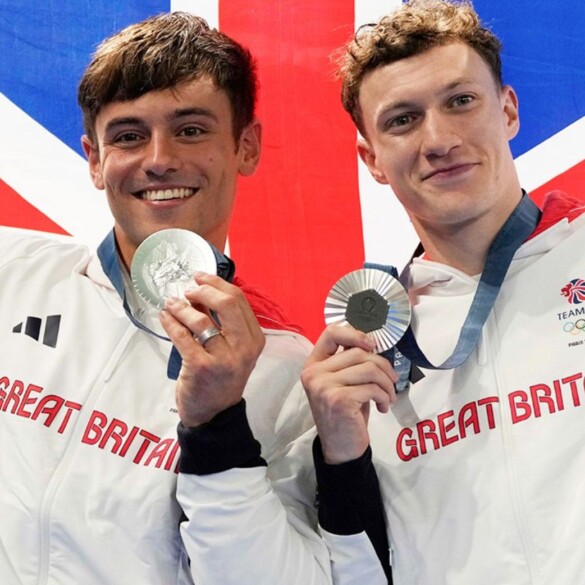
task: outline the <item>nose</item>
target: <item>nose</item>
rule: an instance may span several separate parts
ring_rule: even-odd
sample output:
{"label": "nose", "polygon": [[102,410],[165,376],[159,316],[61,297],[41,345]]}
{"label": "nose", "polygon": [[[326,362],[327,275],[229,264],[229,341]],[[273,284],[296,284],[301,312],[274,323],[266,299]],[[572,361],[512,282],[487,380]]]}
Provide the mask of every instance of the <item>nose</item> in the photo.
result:
{"label": "nose", "polygon": [[453,116],[443,112],[435,111],[427,111],[424,118],[421,126],[422,140],[421,150],[423,155],[427,157],[439,157],[446,156],[452,149],[461,145],[462,141]]}
{"label": "nose", "polygon": [[158,132],[153,132],[145,146],[143,161],[143,168],[147,175],[152,176],[160,177],[177,170],[180,166],[180,159],[176,151],[176,145],[173,144],[172,138]]}

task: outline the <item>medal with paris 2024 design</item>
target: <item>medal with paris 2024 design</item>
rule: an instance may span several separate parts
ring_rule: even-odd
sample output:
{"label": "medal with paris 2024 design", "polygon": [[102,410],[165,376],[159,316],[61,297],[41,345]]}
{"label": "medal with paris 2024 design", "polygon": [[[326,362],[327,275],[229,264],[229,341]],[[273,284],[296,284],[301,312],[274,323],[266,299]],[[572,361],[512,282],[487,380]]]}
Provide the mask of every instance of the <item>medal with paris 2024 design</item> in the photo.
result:
{"label": "medal with paris 2024 design", "polygon": [[376,342],[376,353],[384,352],[397,344],[409,326],[411,317],[411,308],[407,292],[398,280],[382,270],[367,268],[351,272],[339,279],[328,294],[325,305],[325,323],[330,324],[348,324],[364,332]]}

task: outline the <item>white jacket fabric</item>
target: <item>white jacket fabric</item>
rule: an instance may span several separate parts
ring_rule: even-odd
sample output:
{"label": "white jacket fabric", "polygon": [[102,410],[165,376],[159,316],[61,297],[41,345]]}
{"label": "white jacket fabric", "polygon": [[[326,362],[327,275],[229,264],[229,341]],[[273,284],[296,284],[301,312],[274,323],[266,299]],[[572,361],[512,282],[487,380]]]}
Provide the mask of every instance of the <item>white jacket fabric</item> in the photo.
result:
{"label": "white jacket fabric", "polygon": [[[174,383],[166,374],[171,344],[135,327],[125,314],[120,300],[97,259],[82,246],[5,228],[0,230],[0,581],[4,585],[163,585],[193,583],[200,585],[321,584],[330,583],[329,554],[314,529],[316,521],[310,502],[290,514],[290,522],[267,477],[288,443],[311,427],[310,412],[297,378],[311,346],[301,334],[270,327],[271,315],[261,315],[267,343],[244,392],[249,422],[269,468],[238,469],[203,477],[178,475],[177,413],[174,400]],[[156,319],[143,307],[136,311],[155,329]],[[280,526],[277,532],[262,531],[270,522]],[[177,488],[183,508],[177,502]]]}
{"label": "white jacket fabric", "polygon": [[[517,252],[477,345],[466,362],[452,371],[423,370],[425,377],[400,396],[387,415],[372,411],[369,428],[374,459],[383,494],[391,544],[392,568],[395,585],[576,585],[585,583],[585,409],[585,213],[558,195],[548,199],[538,233],[521,246]],[[453,349],[479,281],[455,269],[426,260],[415,260],[412,268],[410,289],[415,299],[413,326],[421,349],[433,363],[442,363]]]}

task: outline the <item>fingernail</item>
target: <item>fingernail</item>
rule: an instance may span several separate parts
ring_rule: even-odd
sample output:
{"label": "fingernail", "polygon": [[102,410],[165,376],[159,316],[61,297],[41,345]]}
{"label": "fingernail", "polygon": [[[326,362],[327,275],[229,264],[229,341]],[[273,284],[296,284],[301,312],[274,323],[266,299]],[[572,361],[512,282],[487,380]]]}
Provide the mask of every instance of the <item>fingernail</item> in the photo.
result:
{"label": "fingernail", "polygon": [[181,305],[181,300],[177,297],[169,297],[165,299],[164,306],[166,308],[170,308],[179,306],[180,303]]}
{"label": "fingernail", "polygon": [[366,338],[366,342],[370,350],[371,351],[372,351],[376,348],[376,344],[375,340],[374,340],[368,336]]}

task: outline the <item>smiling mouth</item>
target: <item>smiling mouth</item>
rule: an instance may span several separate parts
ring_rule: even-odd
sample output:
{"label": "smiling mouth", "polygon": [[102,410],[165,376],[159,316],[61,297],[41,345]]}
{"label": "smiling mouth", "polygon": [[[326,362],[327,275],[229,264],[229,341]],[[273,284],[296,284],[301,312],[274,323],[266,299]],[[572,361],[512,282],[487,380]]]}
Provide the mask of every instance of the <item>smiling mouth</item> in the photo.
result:
{"label": "smiling mouth", "polygon": [[474,165],[470,163],[463,163],[440,169],[437,169],[431,172],[422,179],[427,180],[433,177],[444,177],[449,176],[456,175],[469,169]]}
{"label": "smiling mouth", "polygon": [[168,189],[146,190],[138,192],[136,196],[141,199],[149,201],[163,201],[175,199],[184,199],[193,196],[199,190],[192,188],[171,188],[173,189]]}

